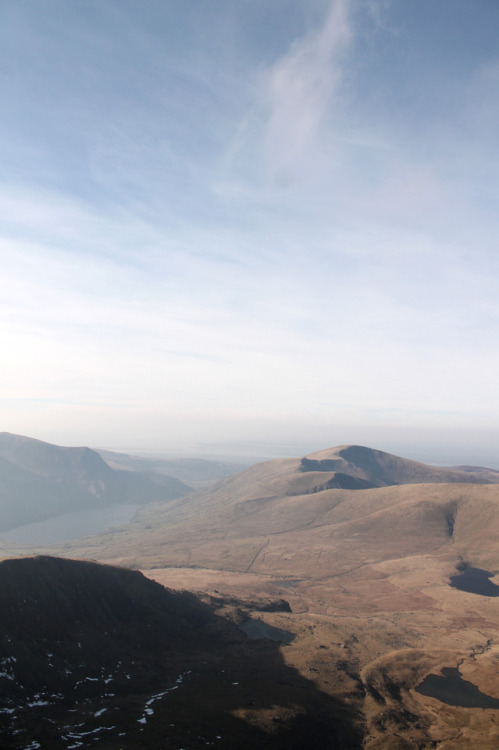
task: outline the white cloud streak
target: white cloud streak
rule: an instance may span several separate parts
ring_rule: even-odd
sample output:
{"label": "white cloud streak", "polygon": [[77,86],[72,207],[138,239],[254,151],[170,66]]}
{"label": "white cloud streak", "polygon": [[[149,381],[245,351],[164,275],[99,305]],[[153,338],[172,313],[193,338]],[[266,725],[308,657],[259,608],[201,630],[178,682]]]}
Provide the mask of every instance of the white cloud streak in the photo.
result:
{"label": "white cloud streak", "polygon": [[348,20],[348,0],[335,0],[321,28],[294,42],[286,55],[278,60],[267,73],[264,84],[264,95],[269,111],[265,137],[265,157],[270,173],[277,182],[286,183],[293,182],[297,171],[303,166],[303,162],[320,146],[320,140],[325,131],[333,96],[338,87],[341,77],[341,57],[351,38],[351,32]]}

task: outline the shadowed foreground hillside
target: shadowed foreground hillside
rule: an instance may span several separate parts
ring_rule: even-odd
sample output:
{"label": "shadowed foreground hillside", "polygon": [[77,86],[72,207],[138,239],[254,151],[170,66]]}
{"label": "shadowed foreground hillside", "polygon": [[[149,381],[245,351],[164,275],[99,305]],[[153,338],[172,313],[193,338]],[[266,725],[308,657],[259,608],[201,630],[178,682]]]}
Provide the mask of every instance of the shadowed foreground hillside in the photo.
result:
{"label": "shadowed foreground hillside", "polygon": [[[210,744],[220,748],[330,748],[360,748],[354,710],[323,692],[284,662],[277,643],[267,640],[251,641],[235,624],[215,614],[214,608],[191,594],[171,592],[137,572],[88,562],[45,557],[4,560],[0,565],[0,731],[4,750],[40,747],[49,750],[63,748],[200,748]],[[231,612],[231,607],[220,600],[216,603]]]}

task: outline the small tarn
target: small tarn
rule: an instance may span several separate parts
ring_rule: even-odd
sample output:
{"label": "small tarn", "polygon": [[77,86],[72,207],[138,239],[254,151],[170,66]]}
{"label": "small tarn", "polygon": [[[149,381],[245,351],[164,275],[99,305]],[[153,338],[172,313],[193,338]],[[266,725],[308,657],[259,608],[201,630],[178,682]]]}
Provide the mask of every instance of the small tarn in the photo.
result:
{"label": "small tarn", "polygon": [[462,678],[458,668],[443,668],[440,675],[432,674],[428,675],[416,689],[417,692],[428,697],[434,698],[448,705],[468,708],[499,709],[499,699],[482,693],[474,684]]}
{"label": "small tarn", "polygon": [[489,579],[493,577],[494,573],[482,569],[471,567],[466,567],[457,575],[451,576],[450,581],[450,585],[456,589],[470,593],[491,597],[499,597],[499,586],[493,583]]}
{"label": "small tarn", "polygon": [[296,635],[289,631],[272,626],[259,619],[248,619],[239,626],[251,640],[264,639],[264,638],[283,643],[290,643],[295,639]]}

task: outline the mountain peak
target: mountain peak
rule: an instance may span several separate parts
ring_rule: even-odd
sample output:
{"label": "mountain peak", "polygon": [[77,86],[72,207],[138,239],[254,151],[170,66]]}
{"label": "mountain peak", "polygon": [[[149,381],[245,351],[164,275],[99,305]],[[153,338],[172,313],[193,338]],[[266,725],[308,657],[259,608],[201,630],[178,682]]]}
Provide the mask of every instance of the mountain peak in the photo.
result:
{"label": "mountain peak", "polygon": [[354,444],[339,446],[313,453],[301,459],[300,470],[304,472],[327,472],[340,473],[370,483],[370,487],[404,484],[435,483],[496,483],[498,479],[488,470],[463,471],[456,468],[435,467],[369,447]]}

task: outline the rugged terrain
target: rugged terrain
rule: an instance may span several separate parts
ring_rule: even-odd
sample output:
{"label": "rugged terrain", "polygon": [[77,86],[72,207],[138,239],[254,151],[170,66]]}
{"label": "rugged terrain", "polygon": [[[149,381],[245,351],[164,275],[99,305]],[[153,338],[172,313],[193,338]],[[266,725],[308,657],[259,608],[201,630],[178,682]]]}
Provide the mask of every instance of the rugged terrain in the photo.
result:
{"label": "rugged terrain", "polygon": [[[360,729],[353,711],[345,703],[320,692],[313,683],[285,664],[277,642],[270,640],[250,640],[236,624],[216,614],[215,609],[226,604],[222,598],[202,602],[192,594],[169,591],[137,572],[93,563],[47,557],[11,559],[0,563],[0,729],[4,750],[32,749],[109,748],[249,748],[360,747]],[[246,617],[242,611],[238,612],[240,622]]]}
{"label": "rugged terrain", "polygon": [[[292,633],[289,643],[276,647],[284,665],[314,688],[314,694],[348,709],[354,726],[362,728],[363,746],[370,750],[440,748],[495,748],[499,745],[498,683],[499,645],[498,601],[494,575],[499,571],[499,473],[477,467],[443,468],[429,466],[359,446],[342,446],[301,458],[277,460],[259,464],[208,489],[162,505],[144,507],[130,524],[107,534],[51,551],[143,569],[144,574],[169,587],[193,591],[218,607],[218,614],[236,623],[242,611],[258,622],[248,632],[255,634]],[[457,585],[467,571],[476,571],[483,584],[475,593]],[[234,709],[238,717],[250,722],[252,714],[247,705]],[[274,602],[283,600],[290,605],[277,607]]]}

